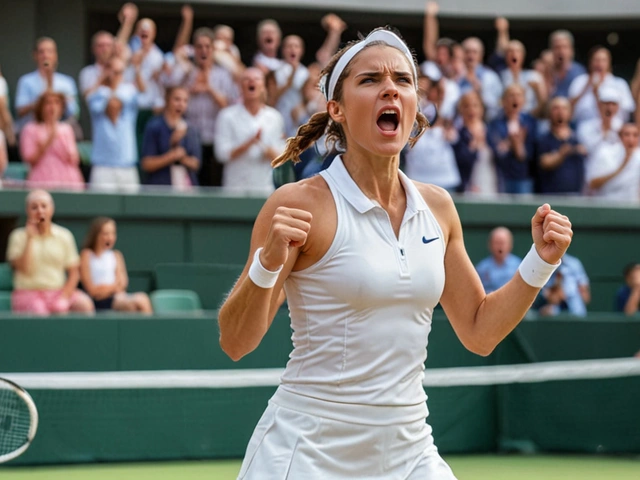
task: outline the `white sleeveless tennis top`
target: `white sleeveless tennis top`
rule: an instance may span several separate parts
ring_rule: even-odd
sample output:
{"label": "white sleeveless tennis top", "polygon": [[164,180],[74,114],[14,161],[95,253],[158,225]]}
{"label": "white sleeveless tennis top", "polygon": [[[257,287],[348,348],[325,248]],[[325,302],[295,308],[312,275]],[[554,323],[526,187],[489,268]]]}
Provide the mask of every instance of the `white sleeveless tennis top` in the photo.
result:
{"label": "white sleeveless tennis top", "polygon": [[91,280],[94,285],[110,285],[116,283],[116,269],[117,263],[116,256],[113,250],[105,250],[100,256],[96,256],[94,252],[91,250],[89,260]]}
{"label": "white sleeveless tennis top", "polygon": [[273,401],[289,407],[342,420],[376,424],[391,424],[427,417],[426,398],[422,384],[426,349],[433,311],[444,288],[444,247],[442,231],[416,186],[400,171],[399,175],[406,193],[407,205],[398,240],[385,210],[364,195],[337,156],[328,169],[320,173],[329,185],[337,208],[337,229],[332,245],[317,263],[301,271],[291,273],[285,284],[293,332],[293,350]]}

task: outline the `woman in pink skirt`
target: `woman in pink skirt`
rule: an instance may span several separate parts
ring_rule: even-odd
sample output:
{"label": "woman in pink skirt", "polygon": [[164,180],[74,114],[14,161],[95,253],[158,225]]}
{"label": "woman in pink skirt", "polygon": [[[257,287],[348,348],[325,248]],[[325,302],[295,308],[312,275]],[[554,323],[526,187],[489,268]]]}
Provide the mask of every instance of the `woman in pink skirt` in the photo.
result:
{"label": "woman in pink skirt", "polygon": [[38,100],[35,107],[35,121],[27,124],[20,135],[20,149],[23,160],[32,166],[27,180],[29,188],[34,187],[52,189],[68,189],[79,190],[84,189],[84,180],[79,167],[79,156],[74,134],[70,125],[60,121],[65,108],[65,99],[62,94],[50,91],[46,91]]}

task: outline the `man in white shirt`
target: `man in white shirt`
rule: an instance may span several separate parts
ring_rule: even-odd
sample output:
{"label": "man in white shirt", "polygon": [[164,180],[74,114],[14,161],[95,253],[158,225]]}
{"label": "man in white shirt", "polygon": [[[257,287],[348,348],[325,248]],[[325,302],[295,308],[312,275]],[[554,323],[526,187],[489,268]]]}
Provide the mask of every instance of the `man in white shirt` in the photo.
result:
{"label": "man in white shirt", "polygon": [[614,145],[620,143],[619,131],[623,124],[622,120],[618,116],[620,96],[617,90],[605,85],[599,88],[598,93],[599,100],[598,105],[600,116],[596,118],[579,123],[577,130],[578,141],[587,149],[587,164],[601,147]]}
{"label": "man in white shirt", "polygon": [[274,189],[271,161],[279,155],[284,147],[284,122],[281,113],[265,104],[266,91],[264,74],[257,68],[247,68],[241,78],[242,103],[225,108],[219,113],[215,134],[215,150],[217,159],[225,165],[223,176],[223,188],[236,193],[255,193],[269,195]]}
{"label": "man in white shirt", "polygon": [[280,67],[282,60],[278,58],[278,51],[281,43],[282,33],[278,23],[274,20],[270,19],[265,19],[260,22],[257,27],[257,36],[258,50],[253,59],[253,65],[261,70],[266,74],[276,70]]}
{"label": "man in white shirt", "polygon": [[54,40],[48,37],[41,37],[36,42],[34,56],[37,66],[36,70],[22,76],[18,80],[15,103],[17,115],[16,127],[18,131],[28,122],[34,118],[34,109],[37,101],[41,94],[48,90],[62,93],[66,99],[66,109],[64,117],[77,117],[79,113],[79,108],[77,96],[77,89],[74,79],[67,75],[57,72],[58,61],[57,46]]}
{"label": "man in white shirt", "polygon": [[639,146],[640,133],[638,127],[632,123],[627,123],[620,130],[621,143],[601,148],[591,162],[587,165],[586,178],[587,184],[595,196],[629,202],[638,202],[640,198],[640,152]]}

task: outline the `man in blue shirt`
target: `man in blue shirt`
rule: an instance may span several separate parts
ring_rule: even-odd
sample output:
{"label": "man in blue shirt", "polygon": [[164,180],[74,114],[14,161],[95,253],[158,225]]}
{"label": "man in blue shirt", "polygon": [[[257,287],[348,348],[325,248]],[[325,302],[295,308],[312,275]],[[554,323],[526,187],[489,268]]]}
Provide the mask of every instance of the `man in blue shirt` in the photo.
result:
{"label": "man in blue shirt", "polygon": [[490,293],[498,289],[508,282],[515,274],[522,260],[511,253],[513,248],[513,236],[509,229],[505,227],[498,227],[490,232],[488,247],[491,255],[477,264],[476,268],[484,287],[486,294]]}
{"label": "man in blue shirt", "polygon": [[580,75],[586,73],[584,66],[574,61],[574,36],[567,30],[557,30],[552,33],[549,38],[549,47],[553,54],[553,84],[551,94],[552,97],[557,96],[569,97],[569,88],[574,79]]}
{"label": "man in blue shirt", "polygon": [[488,125],[487,139],[495,158],[500,178],[504,183],[504,189],[506,193],[518,194],[533,193],[533,179],[531,175],[531,168],[535,155],[535,150],[537,135],[537,122],[532,116],[522,111],[525,101],[525,93],[523,87],[518,84],[511,84],[505,91],[503,97],[503,113]]}
{"label": "man in blue shirt", "polygon": [[561,313],[568,313],[577,316],[586,316],[587,312],[587,306],[591,299],[589,279],[583,266],[579,259],[566,253],[562,259],[562,263],[541,292],[543,303],[539,310],[540,314],[545,316],[554,315]]}
{"label": "man in blue shirt", "polygon": [[580,194],[584,186],[586,148],[579,143],[577,136],[570,126],[571,114],[571,108],[569,100],[563,97],[556,97],[550,102],[549,113],[551,126],[550,131],[540,137],[538,141],[539,167],[538,171],[540,192],[544,194]]}
{"label": "man in blue shirt", "polygon": [[19,132],[25,124],[34,119],[33,110],[38,99],[47,89],[64,94],[66,101],[66,110],[64,118],[77,117],[79,113],[79,108],[77,96],[77,88],[73,78],[56,71],[58,63],[57,46],[53,39],[46,37],[42,37],[37,40],[34,54],[38,69],[19,78],[16,91],[15,105],[17,114],[16,128]]}
{"label": "man in blue shirt", "polygon": [[629,316],[637,314],[640,304],[640,264],[636,263],[631,263],[626,266],[624,270],[625,285],[619,288],[616,294],[616,311],[622,312]]}

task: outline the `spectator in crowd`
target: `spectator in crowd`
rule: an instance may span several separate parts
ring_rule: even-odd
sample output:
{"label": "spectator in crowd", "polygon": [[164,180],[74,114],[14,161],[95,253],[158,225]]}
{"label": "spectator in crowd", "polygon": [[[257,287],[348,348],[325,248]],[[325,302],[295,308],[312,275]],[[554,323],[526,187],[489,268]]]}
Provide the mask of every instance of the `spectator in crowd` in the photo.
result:
{"label": "spectator in crowd", "polygon": [[65,108],[65,98],[63,94],[47,90],[38,100],[34,108],[34,121],[30,122],[24,127],[20,136],[20,150],[22,159],[31,166],[27,180],[30,188],[36,187],[49,189],[58,188],[78,190],[84,190],[84,179],[79,167],[79,155],[73,130],[70,125],[60,121]]}
{"label": "spectator in crowd", "polygon": [[[453,192],[460,186],[461,180],[453,149],[450,143],[454,130],[451,126],[451,122],[440,118],[428,129],[422,134],[413,147],[405,152],[405,164],[403,169],[408,177],[417,181],[434,184]],[[427,70],[427,76],[420,71],[418,80],[419,90],[419,99],[421,108],[424,112],[426,104],[432,104],[438,108],[442,99],[440,84],[441,74],[435,64],[431,64],[433,68]],[[378,124],[382,129],[386,128],[381,119]],[[390,130],[394,128],[393,122],[389,122]]]}
{"label": "spectator in crowd", "polygon": [[577,124],[600,117],[598,107],[597,96],[599,88],[610,88],[618,92],[619,98],[619,109],[617,114],[623,122],[629,121],[630,115],[635,109],[635,103],[628,84],[623,78],[612,75],[611,54],[609,50],[600,46],[596,46],[591,51],[589,55],[588,72],[578,76],[574,79],[569,88],[569,95],[573,108],[573,119]]}
{"label": "spectator in crowd", "polygon": [[15,136],[13,120],[9,107],[9,92],[6,80],[0,70],[0,134],[4,140],[5,150],[9,158],[16,158],[16,136]]}
{"label": "spectator in crowd", "polygon": [[552,32],[549,38],[549,47],[552,53],[553,59],[552,71],[553,79],[553,86],[550,92],[551,96],[561,96],[569,98],[569,88],[575,78],[587,72],[582,64],[574,61],[574,36],[567,30],[557,30]]}
{"label": "spectator in crowd", "polygon": [[127,61],[129,56],[125,48],[131,35],[138,13],[137,7],[131,3],[126,3],[121,9],[119,13],[119,18],[121,21],[121,25],[116,37],[109,32],[102,30],[97,32],[92,36],[91,43],[91,48],[94,59],[94,63],[86,66],[80,71],[79,78],[79,85],[81,94],[85,97],[103,84],[106,78],[108,65],[113,56],[120,56],[123,60]]}
{"label": "spectator in crowd", "polygon": [[87,101],[92,122],[93,142],[91,157],[92,168],[90,179],[91,187],[98,190],[134,192],[138,190],[140,181],[137,167],[138,155],[136,140],[137,97],[139,92],[134,85],[124,80],[125,64],[122,59],[115,57],[110,60],[105,83],[87,97]]}
{"label": "spectator in crowd", "polygon": [[549,132],[541,136],[538,142],[539,167],[538,172],[540,194],[582,194],[584,186],[586,149],[580,143],[576,134],[571,127],[570,123],[571,117],[571,106],[567,98],[561,97],[556,97],[550,102],[549,113],[551,127]]}
{"label": "spectator in crowd", "polygon": [[640,134],[637,126],[632,123],[627,123],[620,130],[621,143],[614,145],[600,148],[592,160],[588,163],[586,173],[588,186],[591,190],[593,195],[605,198],[631,202],[637,202],[640,198],[640,151],[638,147]]}
{"label": "spectator in crowd", "polygon": [[93,303],[89,297],[77,288],[79,279],[79,258],[74,238],[69,230],[53,223],[54,203],[49,193],[43,190],[34,190],[26,198],[26,211],[27,221],[25,227],[15,229],[9,236],[6,258],[13,268],[12,310],[17,313],[30,313],[38,315],[60,314],[71,311],[82,312],[94,312]]}
{"label": "spectator in crowd", "polygon": [[266,75],[273,71],[277,70],[281,66],[281,61],[278,57],[278,52],[280,48],[282,33],[278,23],[272,19],[265,19],[260,22],[257,27],[257,40],[258,50],[253,59],[253,66],[261,69]]}
{"label": "spectator in crowd", "polygon": [[116,224],[112,218],[100,217],[93,221],[86,237],[80,259],[80,276],[83,289],[89,294],[97,311],[109,310],[148,313],[152,313],[152,306],[147,293],[140,292],[127,294],[128,280],[127,271],[123,254],[114,248],[117,239]]}
{"label": "spectator in crowd", "polygon": [[[458,54],[462,53],[461,46],[451,39],[444,37],[439,39],[439,23],[438,18],[439,6],[437,2],[429,0],[425,5],[425,11],[423,31],[423,52],[427,60],[436,64],[446,78],[451,79],[458,80],[460,70],[464,70],[464,64],[456,66],[456,48]],[[462,55],[458,55],[458,59],[462,60]]]}
{"label": "spectator in crowd", "polygon": [[542,117],[544,114],[548,95],[546,90],[546,86],[544,80],[540,74],[536,70],[523,69],[526,52],[524,44],[517,40],[512,40],[507,43],[505,54],[506,68],[501,71],[501,77],[504,87],[506,88],[513,84],[519,84],[525,89],[525,102],[523,111],[537,117]]}
{"label": "spectator in crowd", "polygon": [[540,53],[539,57],[532,62],[533,69],[540,75],[544,82],[546,93],[550,96],[555,91],[554,76],[554,59],[553,52],[549,49],[545,49]]}
{"label": "spectator in crowd", "polygon": [[293,118],[293,112],[299,104],[303,102],[303,88],[309,77],[308,69],[301,62],[304,51],[304,41],[298,35],[289,35],[282,41],[282,50],[283,60],[280,67],[267,76],[268,104],[279,111],[285,122],[285,133],[287,137],[294,136],[300,123]]}
{"label": "spectator in crowd", "polygon": [[190,97],[186,117],[187,123],[195,128],[198,133],[202,145],[201,166],[199,174],[199,182],[201,186],[222,186],[223,165],[215,158],[214,137],[218,116],[221,109],[235,103],[239,96],[238,89],[230,73],[225,69],[215,64],[213,60],[213,32],[208,28],[204,27],[196,30],[193,35],[194,56],[195,64],[184,59],[176,64],[178,83],[189,91]]}
{"label": "spectator in crowd", "polygon": [[591,298],[590,285],[589,279],[583,266],[581,261],[577,258],[566,253],[562,258],[562,263],[551,278],[545,287],[540,291],[541,303],[537,312],[542,316],[551,316],[566,313],[576,316],[583,317],[587,315],[587,306],[590,302]]}
{"label": "spectator in crowd", "polygon": [[508,282],[515,274],[522,259],[511,253],[513,248],[513,236],[510,230],[505,227],[498,227],[490,232],[488,248],[490,252],[490,256],[477,263],[476,268],[487,294],[498,289]]}
{"label": "spectator in crowd", "polygon": [[271,161],[278,156],[284,147],[284,122],[281,113],[265,104],[266,90],[264,74],[257,68],[247,68],[241,78],[242,102],[221,110],[216,128],[215,137],[216,155],[225,165],[223,180],[223,187],[232,190],[240,190],[268,194],[274,190]]}
{"label": "spectator in crowd", "polygon": [[145,183],[152,185],[171,185],[177,189],[187,189],[192,186],[198,186],[197,173],[200,167],[201,147],[196,130],[187,124],[183,117],[188,107],[189,95],[187,90],[181,87],[172,87],[167,90],[164,113],[151,119],[147,125],[145,131],[141,155],[141,167],[147,174]]}
{"label": "spectator in crowd", "polygon": [[466,69],[466,75],[461,79],[459,83],[462,93],[472,89],[478,92],[483,100],[485,108],[487,120],[492,120],[498,116],[500,112],[500,100],[503,92],[502,83],[499,76],[492,70],[482,64],[484,53],[484,46],[481,40],[475,37],[469,37],[462,44],[464,52],[464,62]]}
{"label": "spectator in crowd", "polygon": [[213,30],[213,35],[214,59],[215,63],[229,71],[235,81],[239,81],[241,75],[245,68],[246,68],[241,59],[240,51],[234,43],[235,33],[233,29],[227,25],[216,25]]}
{"label": "spectator in crowd", "polygon": [[594,155],[601,147],[620,143],[620,139],[619,132],[623,124],[623,122],[618,115],[620,98],[618,91],[608,86],[601,86],[598,90],[598,99],[599,117],[579,123],[577,130],[578,141],[585,146],[588,156],[588,163],[590,163]]}
{"label": "spectator in crowd", "polygon": [[533,179],[531,175],[532,163],[535,157],[535,143],[537,136],[537,127],[535,119],[529,114],[522,112],[525,100],[525,93],[524,88],[517,84],[513,84],[505,90],[503,97],[503,113],[488,125],[488,140],[498,167],[499,175],[504,181],[504,188],[506,193],[517,194],[533,193]]}
{"label": "spectator in crowd", "polygon": [[464,192],[471,192],[475,194],[496,194],[498,190],[498,178],[492,152],[487,143],[487,129],[483,119],[484,113],[482,102],[478,92],[470,91],[462,96],[458,105],[462,123],[453,142],[453,147],[462,182],[460,190]]}
{"label": "spectator in crowd", "polygon": [[0,129],[0,189],[2,186],[2,178],[7,167],[8,163],[8,159],[7,146],[4,134]]}
{"label": "spectator in crowd", "polygon": [[640,264],[636,263],[631,263],[624,267],[623,273],[625,284],[619,288],[616,294],[615,305],[616,311],[621,312],[629,316],[637,314],[640,307]]}
{"label": "spectator in crowd", "polygon": [[65,103],[66,107],[64,118],[78,117],[79,111],[76,84],[72,77],[56,71],[58,64],[57,47],[55,41],[48,37],[41,37],[36,41],[34,55],[37,66],[36,70],[20,77],[17,86],[15,104],[17,115],[16,126],[19,132],[25,124],[33,120],[33,112],[38,99],[47,89],[62,93],[66,99]]}

